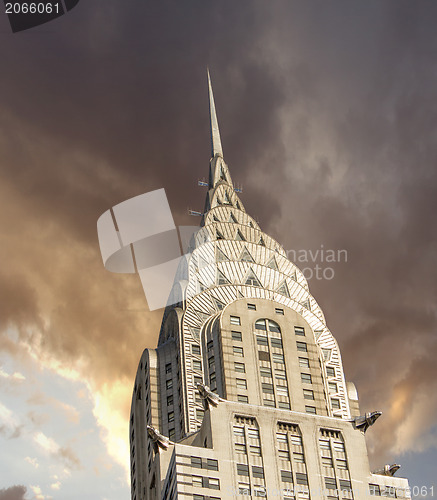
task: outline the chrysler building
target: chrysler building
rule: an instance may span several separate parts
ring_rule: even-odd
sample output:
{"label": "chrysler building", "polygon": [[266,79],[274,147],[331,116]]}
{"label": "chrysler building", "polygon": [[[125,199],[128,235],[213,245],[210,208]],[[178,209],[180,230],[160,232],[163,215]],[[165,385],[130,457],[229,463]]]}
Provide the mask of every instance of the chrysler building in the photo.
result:
{"label": "chrysler building", "polygon": [[355,384],[345,380],[339,347],[325,320],[322,310],[311,293],[303,273],[290,261],[281,245],[261,229],[256,221],[247,213],[234,185],[224,158],[210,77],[208,73],[211,144],[208,190],[199,230],[191,238],[190,246],[181,262],[170,298],[164,313],[157,348],[143,350],[134,385],[130,418],[131,500],[205,500],[262,498],[287,500],[302,499],[358,499],[372,496],[409,497],[408,480],[393,476],[400,466],[382,464],[378,471],[370,471],[365,434],[382,413],[360,408]]}

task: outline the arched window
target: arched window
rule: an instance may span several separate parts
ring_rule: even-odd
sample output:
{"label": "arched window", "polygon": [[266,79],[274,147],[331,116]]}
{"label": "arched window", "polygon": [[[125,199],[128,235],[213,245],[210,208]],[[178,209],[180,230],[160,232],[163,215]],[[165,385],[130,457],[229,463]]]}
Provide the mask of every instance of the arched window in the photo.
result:
{"label": "arched window", "polygon": [[255,329],[260,330],[281,333],[281,330],[279,326],[275,321],[269,319],[261,318],[263,319],[258,319],[255,323]]}

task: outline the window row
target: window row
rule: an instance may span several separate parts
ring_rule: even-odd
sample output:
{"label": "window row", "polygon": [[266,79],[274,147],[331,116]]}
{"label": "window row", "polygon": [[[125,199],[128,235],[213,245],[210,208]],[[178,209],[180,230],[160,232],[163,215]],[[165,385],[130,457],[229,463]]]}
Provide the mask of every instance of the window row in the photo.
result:
{"label": "window row", "polygon": [[191,467],[217,471],[219,470],[218,465],[218,461],[215,459],[206,458],[191,456]]}
{"label": "window row", "polygon": [[218,478],[213,478],[202,476],[194,476],[193,474],[192,479],[192,485],[196,487],[200,487],[213,489],[218,490],[220,489],[220,482]]}

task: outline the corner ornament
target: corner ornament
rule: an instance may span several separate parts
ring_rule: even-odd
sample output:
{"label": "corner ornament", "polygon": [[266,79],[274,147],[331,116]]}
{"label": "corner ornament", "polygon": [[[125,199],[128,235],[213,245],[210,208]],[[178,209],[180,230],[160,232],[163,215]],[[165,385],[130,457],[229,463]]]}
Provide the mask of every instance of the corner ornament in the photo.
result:
{"label": "corner ornament", "polygon": [[373,425],[378,418],[382,415],[382,411],[372,411],[374,412],[366,413],[361,416],[356,417],[350,421],[354,424],[355,428],[360,430],[364,433],[366,432],[369,427]]}
{"label": "corner ornament", "polygon": [[147,425],[147,430],[149,438],[153,441],[154,452],[158,454],[161,449],[166,451],[171,444],[174,444],[168,437],[164,436],[156,429],[152,425]]}
{"label": "corner ornament", "polygon": [[203,402],[204,408],[207,409],[211,406],[217,407],[219,402],[224,401],[220,396],[210,390],[208,386],[198,382],[197,387],[198,391]]}
{"label": "corner ornament", "polygon": [[392,476],[399,470],[401,466],[397,464],[393,464],[391,465],[385,465],[383,468],[373,472],[373,474],[387,476],[393,477]]}

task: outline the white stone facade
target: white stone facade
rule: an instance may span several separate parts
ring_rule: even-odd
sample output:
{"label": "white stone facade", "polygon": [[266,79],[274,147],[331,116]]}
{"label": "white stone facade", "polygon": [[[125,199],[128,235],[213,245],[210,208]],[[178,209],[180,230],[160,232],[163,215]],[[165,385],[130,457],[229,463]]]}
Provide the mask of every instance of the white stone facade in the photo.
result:
{"label": "white stone facade", "polygon": [[[144,351],[139,364],[132,401],[130,426],[132,491],[132,500],[150,500],[184,498],[197,500],[264,497],[290,500],[296,498],[357,499],[375,495],[408,497],[408,482],[404,479],[370,473],[364,434],[353,422],[360,413],[355,387],[345,381],[338,344],[327,326],[321,309],[310,293],[306,279],[275,240],[262,232],[255,220],[248,215],[234,189],[228,168],[223,159],[212,90],[210,85],[212,142],[209,187],[200,229],[192,240],[190,249],[179,270],[173,293],[180,300],[165,311],[157,349]],[[208,386],[223,399],[217,406],[206,408],[197,388],[198,382]],[[147,431],[149,424],[172,441],[168,449],[156,449]]]}

